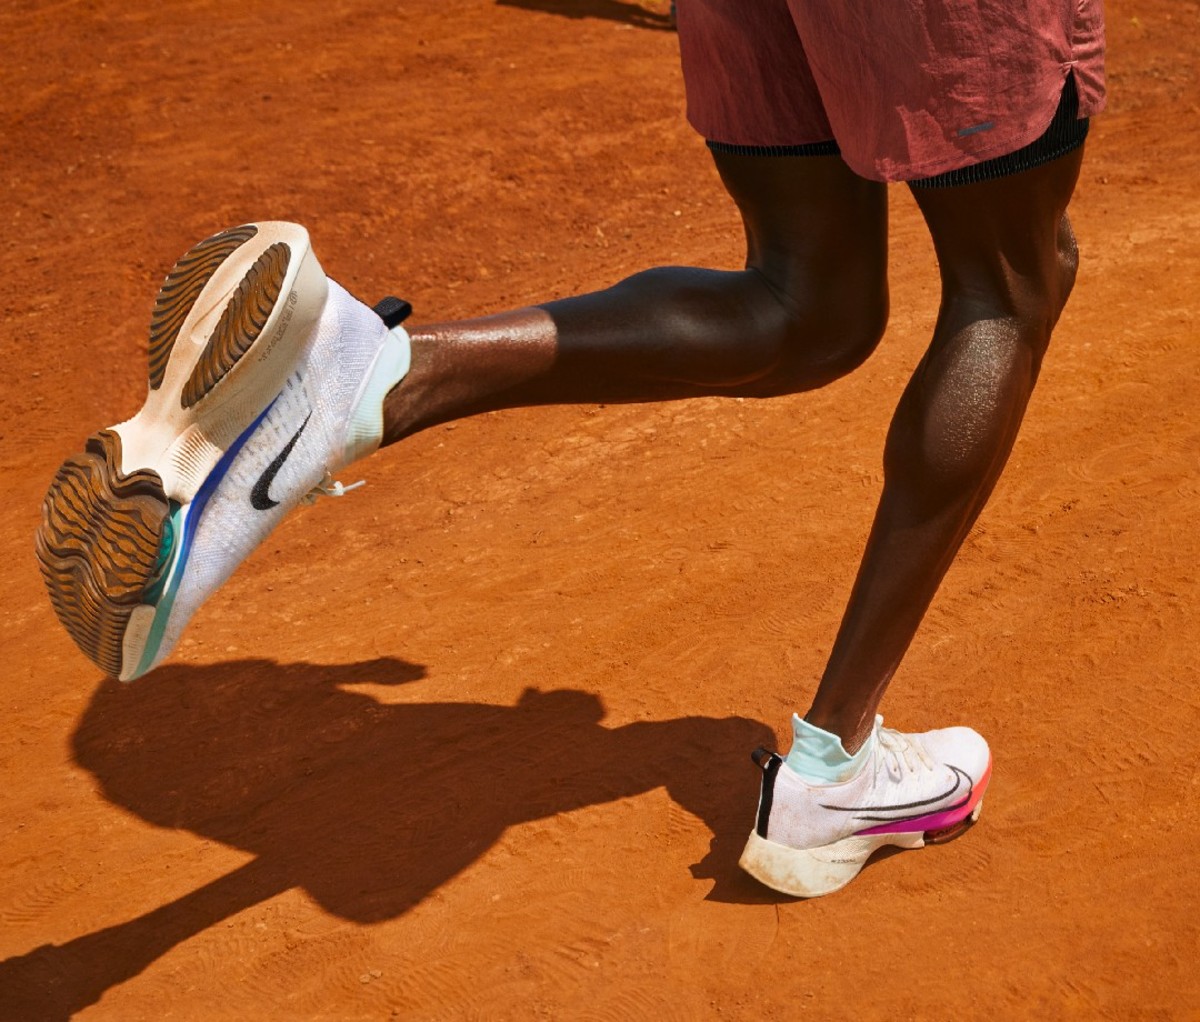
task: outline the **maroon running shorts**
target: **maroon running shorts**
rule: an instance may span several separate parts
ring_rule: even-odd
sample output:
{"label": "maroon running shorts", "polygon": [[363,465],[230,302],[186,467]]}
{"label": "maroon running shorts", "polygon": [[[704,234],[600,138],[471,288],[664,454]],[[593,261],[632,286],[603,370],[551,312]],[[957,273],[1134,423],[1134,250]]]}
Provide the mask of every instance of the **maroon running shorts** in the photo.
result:
{"label": "maroon running shorts", "polygon": [[932,177],[1015,152],[1035,140],[1050,127],[1069,75],[1073,74],[1080,120],[1099,112],[1105,103],[1103,0],[679,0],[677,17],[690,123],[718,150],[768,155],[838,152],[854,172],[873,180],[893,181]]}

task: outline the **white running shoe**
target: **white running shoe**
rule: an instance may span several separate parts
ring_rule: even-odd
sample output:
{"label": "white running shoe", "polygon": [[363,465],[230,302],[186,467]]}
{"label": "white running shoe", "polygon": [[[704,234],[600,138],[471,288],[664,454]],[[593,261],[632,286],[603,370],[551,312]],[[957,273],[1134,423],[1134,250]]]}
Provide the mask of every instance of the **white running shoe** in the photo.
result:
{"label": "white running shoe", "polygon": [[390,298],[373,312],[324,275],[302,226],[266,221],[227,230],[194,246],[166,276],[152,315],[149,350],[149,395],[136,416],[89,437],[85,450],[62,464],[45,499],[35,546],[52,604],[75,643],[101,669],[126,681],[144,675],[169,654],[192,615],[292,508],[315,490],[341,494],[330,474],[377,449],[382,435],[382,399],[409,370],[409,338],[398,324],[408,312],[407,304]]}
{"label": "white running shoe", "polygon": [[969,728],[957,727],[910,735],[882,727],[882,718],[877,716],[864,764],[852,777],[839,783],[808,781],[790,768],[780,756],[760,748],[752,756],[764,773],[756,823],[739,863],[743,869],[774,890],[797,897],[816,897],[838,890],[855,878],[873,852],[885,845],[914,848],[955,837],[978,818],[991,770],[991,756],[985,739]]}

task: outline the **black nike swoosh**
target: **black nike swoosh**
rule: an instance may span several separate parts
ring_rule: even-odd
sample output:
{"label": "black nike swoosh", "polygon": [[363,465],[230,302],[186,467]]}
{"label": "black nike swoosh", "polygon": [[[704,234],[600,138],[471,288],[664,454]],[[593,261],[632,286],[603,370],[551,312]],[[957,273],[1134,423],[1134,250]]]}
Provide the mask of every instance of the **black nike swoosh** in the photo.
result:
{"label": "black nike swoosh", "polygon": [[270,485],[291,453],[311,418],[311,410],[307,417],[286,445],[264,471],[255,483],[250,493],[250,503],[256,510],[265,511],[277,506],[279,502],[271,499],[269,492]]}
{"label": "black nike swoosh", "polygon": [[[925,809],[951,796],[959,790],[963,781],[967,783],[967,792],[964,798],[952,806],[939,807],[945,812],[959,807],[969,801],[973,788],[973,780],[966,772],[955,766],[948,765],[955,775],[955,780],[951,787],[939,795],[919,801],[888,806],[854,806],[846,807],[822,804],[822,808],[832,810],[859,814],[882,813],[900,813],[912,810]],[[860,815],[861,820],[888,822],[903,819],[899,817]]]}

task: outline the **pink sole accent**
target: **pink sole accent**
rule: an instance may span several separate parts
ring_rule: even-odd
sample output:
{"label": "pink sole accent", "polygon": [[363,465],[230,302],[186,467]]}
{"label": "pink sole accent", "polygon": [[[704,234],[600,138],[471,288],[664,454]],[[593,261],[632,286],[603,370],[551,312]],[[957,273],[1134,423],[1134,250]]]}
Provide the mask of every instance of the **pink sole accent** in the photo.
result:
{"label": "pink sole accent", "polygon": [[969,816],[984,795],[990,779],[992,760],[989,758],[988,766],[979,781],[975,784],[967,801],[951,809],[901,821],[884,824],[857,832],[855,836],[895,833],[910,833],[935,831],[945,829],[961,822]]}

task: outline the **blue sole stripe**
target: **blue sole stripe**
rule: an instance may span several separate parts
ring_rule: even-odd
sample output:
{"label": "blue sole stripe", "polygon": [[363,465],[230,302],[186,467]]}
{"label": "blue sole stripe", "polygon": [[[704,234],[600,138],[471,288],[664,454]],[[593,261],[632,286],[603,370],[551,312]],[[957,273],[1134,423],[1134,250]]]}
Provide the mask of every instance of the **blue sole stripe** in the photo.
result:
{"label": "blue sole stripe", "polygon": [[228,471],[237,455],[251,435],[259,427],[274,405],[274,399],[227,450],[206,478],[191,502],[176,513],[182,521],[182,530],[176,529],[175,535],[179,536],[177,550],[170,569],[169,582],[155,607],[155,616],[136,671],[132,677],[136,678],[148,670],[157,655],[178,588],[187,566],[195,533],[209,499]]}

